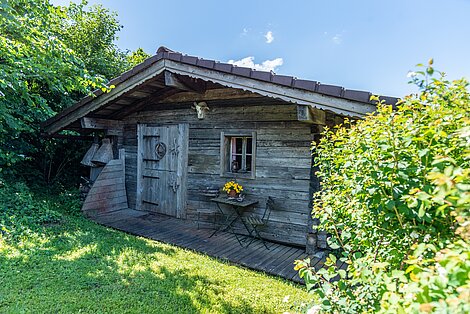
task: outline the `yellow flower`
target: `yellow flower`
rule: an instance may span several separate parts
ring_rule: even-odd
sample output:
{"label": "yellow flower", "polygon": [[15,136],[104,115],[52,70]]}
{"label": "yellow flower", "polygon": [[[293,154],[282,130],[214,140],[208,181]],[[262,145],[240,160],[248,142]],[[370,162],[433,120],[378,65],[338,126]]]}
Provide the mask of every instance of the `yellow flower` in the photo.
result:
{"label": "yellow flower", "polygon": [[225,191],[228,193],[233,190],[234,191],[237,193],[241,193],[239,192],[243,191],[243,187],[239,184],[233,181],[228,181],[230,182],[226,182],[223,187],[223,191]]}

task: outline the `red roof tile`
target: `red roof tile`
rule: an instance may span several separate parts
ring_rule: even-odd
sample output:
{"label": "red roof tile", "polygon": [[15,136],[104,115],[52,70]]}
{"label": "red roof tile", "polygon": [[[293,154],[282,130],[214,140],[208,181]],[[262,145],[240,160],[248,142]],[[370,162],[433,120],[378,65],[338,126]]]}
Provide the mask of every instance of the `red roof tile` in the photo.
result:
{"label": "red roof tile", "polygon": [[[376,103],[370,100],[371,93],[367,91],[351,90],[346,89],[341,86],[322,84],[316,81],[298,79],[292,76],[278,75],[272,72],[258,71],[250,68],[234,66],[226,63],[222,63],[212,60],[203,59],[193,56],[182,55],[162,46],[157,51],[157,55],[151,58],[163,59],[167,59],[198,66],[249,78],[295,88],[302,89],[326,95],[366,103]],[[386,103],[395,105],[399,98],[387,96],[380,96]]]}

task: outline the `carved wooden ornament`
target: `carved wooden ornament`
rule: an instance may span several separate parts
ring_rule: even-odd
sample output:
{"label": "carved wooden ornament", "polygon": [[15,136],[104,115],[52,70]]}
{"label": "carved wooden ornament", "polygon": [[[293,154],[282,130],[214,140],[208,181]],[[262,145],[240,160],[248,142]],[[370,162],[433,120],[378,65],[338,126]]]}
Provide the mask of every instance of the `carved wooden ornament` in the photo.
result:
{"label": "carved wooden ornament", "polygon": [[162,142],[157,142],[157,144],[155,146],[155,150],[156,156],[158,160],[162,159],[165,155],[167,150],[166,145]]}

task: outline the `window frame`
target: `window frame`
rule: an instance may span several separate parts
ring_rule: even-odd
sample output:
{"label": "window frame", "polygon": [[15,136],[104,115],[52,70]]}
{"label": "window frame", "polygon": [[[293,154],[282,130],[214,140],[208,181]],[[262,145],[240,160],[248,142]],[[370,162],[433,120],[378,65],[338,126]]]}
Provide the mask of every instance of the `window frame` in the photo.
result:
{"label": "window frame", "polygon": [[[222,131],[220,139],[220,176],[223,177],[237,178],[254,179],[256,178],[256,131],[232,131],[228,132]],[[231,172],[230,168],[232,155],[232,150],[231,139],[235,137],[251,137],[252,141],[251,162],[251,171],[247,172]],[[246,161],[246,153],[247,149],[246,141],[242,141],[242,160]]]}

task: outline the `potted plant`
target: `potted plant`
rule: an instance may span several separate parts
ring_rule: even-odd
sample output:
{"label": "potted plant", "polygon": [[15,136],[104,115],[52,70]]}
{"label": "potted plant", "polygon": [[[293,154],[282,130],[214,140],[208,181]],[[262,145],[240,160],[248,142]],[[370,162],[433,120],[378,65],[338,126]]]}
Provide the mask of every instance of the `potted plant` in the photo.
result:
{"label": "potted plant", "polygon": [[243,190],[243,187],[239,184],[234,181],[229,181],[224,184],[223,191],[225,191],[227,194],[229,198],[238,198],[240,194]]}

